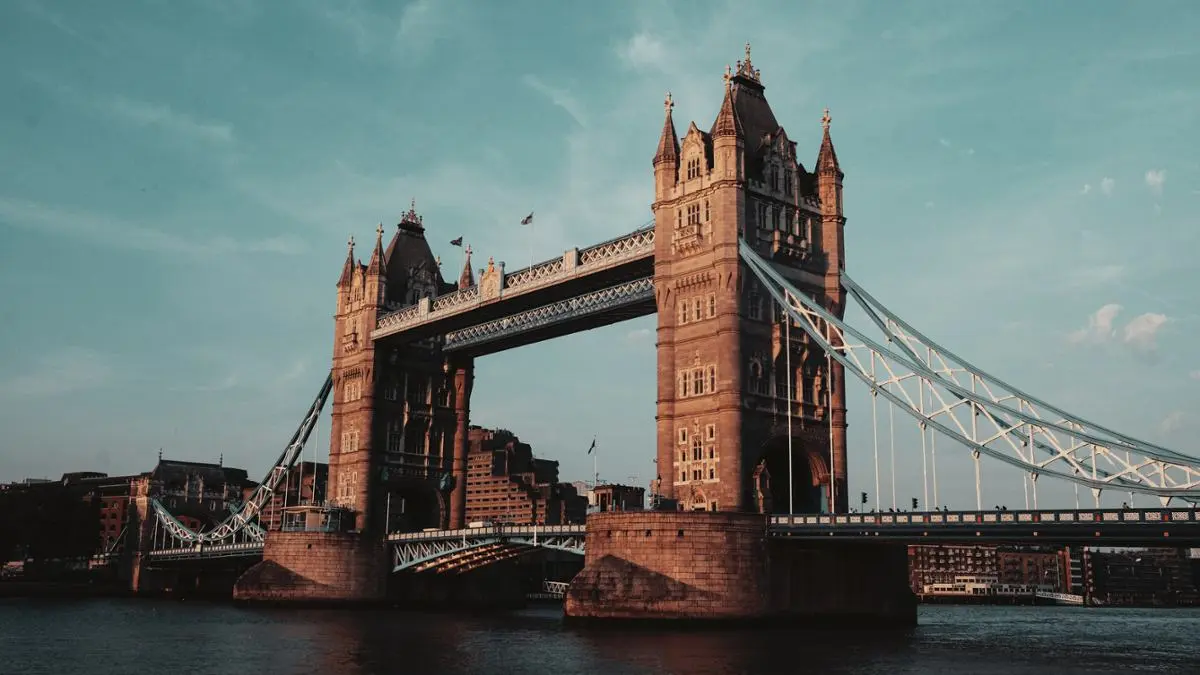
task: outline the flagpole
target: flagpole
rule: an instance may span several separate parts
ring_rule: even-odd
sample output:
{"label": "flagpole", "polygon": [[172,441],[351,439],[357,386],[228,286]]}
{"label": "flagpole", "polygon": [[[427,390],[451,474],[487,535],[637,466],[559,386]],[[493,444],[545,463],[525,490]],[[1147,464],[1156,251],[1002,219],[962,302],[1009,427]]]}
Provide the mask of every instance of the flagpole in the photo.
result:
{"label": "flagpole", "polygon": [[595,444],[595,437],[593,443],[593,448],[592,452],[593,456],[593,462],[594,476],[593,489],[597,489],[595,488],[598,487],[598,450]]}
{"label": "flagpole", "polygon": [[533,255],[533,242],[534,244],[533,228],[534,226],[532,218],[529,223],[529,268],[532,268],[534,260]]}

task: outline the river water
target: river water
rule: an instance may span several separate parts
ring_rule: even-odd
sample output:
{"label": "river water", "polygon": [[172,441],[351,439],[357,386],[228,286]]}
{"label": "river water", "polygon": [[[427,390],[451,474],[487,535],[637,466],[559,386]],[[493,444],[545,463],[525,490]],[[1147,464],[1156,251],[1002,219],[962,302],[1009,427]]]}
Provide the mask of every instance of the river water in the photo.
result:
{"label": "river water", "polygon": [[378,610],[365,611],[244,609],[221,604],[142,600],[38,601],[0,600],[0,673],[17,675],[86,673],[92,675],[147,673],[170,675],[255,673],[262,675],[312,673],[325,675],[426,674],[638,674],[723,675],[769,673],[923,674],[1098,673],[1200,673],[1200,610],[1160,610],[1035,607],[922,606],[918,628],[904,631],[874,632],[799,630],[597,630],[563,626],[559,608],[537,608],[511,613],[467,616]]}

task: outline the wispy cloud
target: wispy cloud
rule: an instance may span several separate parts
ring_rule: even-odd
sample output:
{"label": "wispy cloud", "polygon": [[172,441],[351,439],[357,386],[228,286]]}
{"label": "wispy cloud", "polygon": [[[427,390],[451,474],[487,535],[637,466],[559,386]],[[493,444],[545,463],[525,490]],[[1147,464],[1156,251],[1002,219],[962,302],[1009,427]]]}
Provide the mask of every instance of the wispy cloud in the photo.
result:
{"label": "wispy cloud", "polygon": [[1066,285],[1076,288],[1086,288],[1101,287],[1119,282],[1126,276],[1126,267],[1122,264],[1114,263],[1112,264],[1101,264],[1071,269],[1066,272]]}
{"label": "wispy cloud", "polygon": [[1155,195],[1161,195],[1163,190],[1167,175],[1166,170],[1160,169],[1156,170],[1148,170],[1145,175],[1144,179],[1147,186]]}
{"label": "wispy cloud", "polygon": [[1160,432],[1164,435],[1172,435],[1184,428],[1190,420],[1190,416],[1185,412],[1176,410],[1169,413],[1161,422],[1159,426]]}
{"label": "wispy cloud", "polygon": [[522,82],[547,98],[550,102],[566,111],[580,127],[587,127],[587,116],[581,104],[569,91],[548,85],[535,75],[527,74],[522,77]]}
{"label": "wispy cloud", "polygon": [[255,253],[295,255],[307,249],[303,241],[289,236],[240,241],[227,236],[216,236],[205,239],[189,238],[118,218],[8,197],[0,195],[0,226],[16,227],[42,233],[86,238],[99,245],[140,251],[176,253],[205,258],[224,255]]}
{"label": "wispy cloud", "polygon": [[625,337],[628,342],[635,344],[643,344],[652,342],[654,338],[654,331],[649,328],[639,328],[627,332]]}
{"label": "wispy cloud", "polygon": [[1147,353],[1154,352],[1157,348],[1157,338],[1160,331],[1170,320],[1166,315],[1158,313],[1144,313],[1133,318],[1118,332],[1116,325],[1116,319],[1122,308],[1119,304],[1111,303],[1103,306],[1091,315],[1084,327],[1069,334],[1068,341],[1073,344],[1118,342],[1140,352]]}
{"label": "wispy cloud", "polygon": [[104,104],[109,112],[118,118],[139,126],[154,127],[186,137],[214,143],[231,143],[234,139],[233,128],[228,124],[198,120],[184,113],[177,111],[166,105],[134,100],[117,95]]}
{"label": "wispy cloud", "polygon": [[1089,316],[1086,326],[1069,334],[1068,341],[1074,344],[1079,344],[1091,342],[1096,343],[1108,341],[1115,336],[1114,320],[1122,308],[1117,304],[1106,304]]}
{"label": "wispy cloud", "polygon": [[111,380],[114,370],[108,359],[96,351],[78,347],[67,347],[38,357],[29,370],[0,381],[0,398],[37,398],[50,397],[103,386]]}
{"label": "wispy cloud", "polygon": [[1085,195],[1089,194],[1092,188],[1091,184],[1084,184],[1079,194]]}
{"label": "wispy cloud", "polygon": [[1158,313],[1144,313],[1134,318],[1124,327],[1122,339],[1124,343],[1144,352],[1154,351],[1157,347],[1157,336],[1162,327],[1170,321],[1166,315]]}
{"label": "wispy cloud", "polygon": [[1108,177],[1103,177],[1100,183],[1101,191],[1106,195],[1111,195],[1115,188],[1115,179]]}

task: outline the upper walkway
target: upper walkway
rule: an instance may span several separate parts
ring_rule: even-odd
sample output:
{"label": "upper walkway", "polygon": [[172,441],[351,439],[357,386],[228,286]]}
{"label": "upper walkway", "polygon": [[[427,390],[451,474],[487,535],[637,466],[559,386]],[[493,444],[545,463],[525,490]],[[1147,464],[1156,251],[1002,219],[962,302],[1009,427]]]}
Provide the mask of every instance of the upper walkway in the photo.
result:
{"label": "upper walkway", "polygon": [[[620,296],[625,299],[636,296],[636,301],[650,300],[649,312],[653,311],[652,286],[646,281],[653,278],[655,231],[653,222],[628,234],[586,248],[568,250],[562,256],[511,272],[505,272],[502,263],[489,267],[474,286],[454,291],[395,310],[381,316],[371,334],[371,340],[402,337],[407,341],[417,341],[436,336],[447,336],[447,350],[467,348],[481,343],[479,327],[495,321],[512,321],[521,313],[536,312],[542,317],[557,304],[566,303],[556,314],[568,312],[583,299],[593,313],[612,309],[596,300],[612,302],[613,289],[628,287]],[[453,332],[475,327],[473,334],[455,336]],[[538,327],[528,318],[523,322],[526,330]]]}

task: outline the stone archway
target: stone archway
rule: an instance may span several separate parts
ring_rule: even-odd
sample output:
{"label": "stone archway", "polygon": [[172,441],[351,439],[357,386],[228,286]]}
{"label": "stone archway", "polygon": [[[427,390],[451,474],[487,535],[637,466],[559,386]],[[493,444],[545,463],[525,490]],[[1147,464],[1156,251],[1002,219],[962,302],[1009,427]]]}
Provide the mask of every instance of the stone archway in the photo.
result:
{"label": "stone archway", "polygon": [[[792,444],[793,457],[791,464],[791,497],[795,514],[815,514],[825,510],[825,490],[829,474],[827,464],[824,458],[808,449],[802,439],[794,436]],[[788,451],[786,435],[775,435],[764,445],[762,455],[768,477],[765,482],[769,487],[770,513],[786,515],[789,511],[789,490]]]}
{"label": "stone archway", "polygon": [[383,496],[388,532],[406,532],[419,531],[426,528],[440,528],[444,526],[445,499],[436,486],[425,481],[399,481],[390,485]]}

